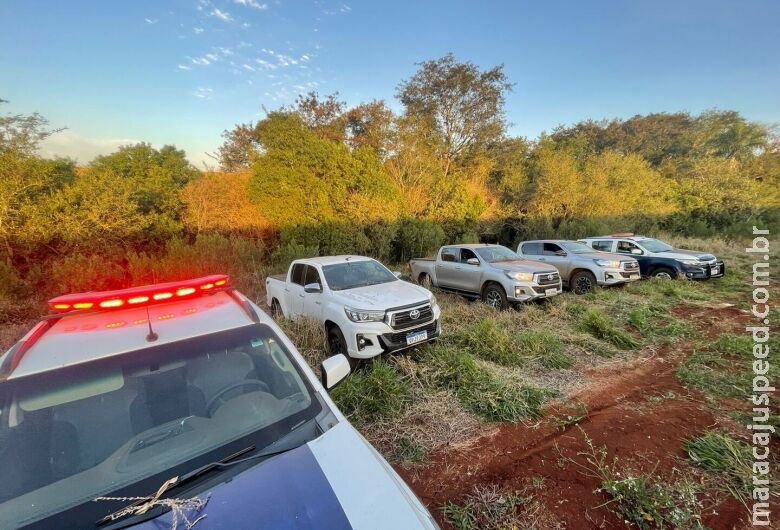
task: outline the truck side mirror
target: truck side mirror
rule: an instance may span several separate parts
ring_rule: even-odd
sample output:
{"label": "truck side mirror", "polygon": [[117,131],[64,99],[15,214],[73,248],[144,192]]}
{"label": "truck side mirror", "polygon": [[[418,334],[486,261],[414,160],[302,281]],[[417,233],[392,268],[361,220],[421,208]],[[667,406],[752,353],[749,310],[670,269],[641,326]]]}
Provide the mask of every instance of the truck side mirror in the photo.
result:
{"label": "truck side mirror", "polygon": [[323,290],[321,285],[322,284],[314,282],[316,283],[311,283],[304,286],[304,291],[307,293],[321,293]]}
{"label": "truck side mirror", "polygon": [[564,250],[559,250],[554,253],[556,254],[554,255],[563,257],[567,256],[567,252]]}
{"label": "truck side mirror", "polygon": [[632,248],[630,251],[631,254],[638,255],[642,255],[643,253],[644,252],[640,249],[636,248]]}
{"label": "truck side mirror", "polygon": [[350,365],[348,360],[344,354],[338,354],[324,360],[321,364],[321,381],[326,390],[330,390],[343,381],[346,376],[350,373]]}
{"label": "truck side mirror", "polygon": [[468,258],[466,261],[467,264],[472,265],[478,265],[480,264],[479,259],[475,258]]}

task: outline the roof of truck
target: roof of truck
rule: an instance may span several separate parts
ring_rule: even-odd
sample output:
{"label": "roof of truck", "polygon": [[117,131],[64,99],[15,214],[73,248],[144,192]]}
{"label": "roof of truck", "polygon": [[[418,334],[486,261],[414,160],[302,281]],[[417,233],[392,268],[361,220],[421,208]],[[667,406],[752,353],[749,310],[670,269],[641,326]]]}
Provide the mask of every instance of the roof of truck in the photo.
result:
{"label": "roof of truck", "polygon": [[[256,321],[242,304],[243,299],[234,297],[227,291],[217,291],[203,296],[197,296],[166,303],[106,311],[76,311],[59,316],[55,315],[43,321],[26,335],[19,344],[32,337],[33,343],[26,349],[17,364],[5,378],[9,380],[147,348],[248,325]],[[147,340],[150,320],[157,338],[152,342]],[[12,355],[13,347],[0,360],[0,366]],[[271,318],[262,313],[255,316],[261,321]]]}

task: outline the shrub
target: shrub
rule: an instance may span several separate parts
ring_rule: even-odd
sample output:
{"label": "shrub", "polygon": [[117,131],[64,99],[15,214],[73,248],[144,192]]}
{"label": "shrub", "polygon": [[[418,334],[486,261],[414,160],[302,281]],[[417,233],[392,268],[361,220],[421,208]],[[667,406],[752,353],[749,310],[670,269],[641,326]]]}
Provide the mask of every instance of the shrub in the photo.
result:
{"label": "shrub", "polygon": [[400,262],[407,261],[412,258],[430,255],[438,250],[445,240],[445,233],[443,228],[439,224],[429,220],[415,219],[405,219],[399,223],[398,235],[395,245],[394,257]]}
{"label": "shrub", "polygon": [[46,293],[71,293],[75,292],[109,290],[121,288],[126,286],[127,280],[124,269],[110,257],[98,255],[90,255],[75,254],[65,256],[50,264],[47,285],[45,289]]}

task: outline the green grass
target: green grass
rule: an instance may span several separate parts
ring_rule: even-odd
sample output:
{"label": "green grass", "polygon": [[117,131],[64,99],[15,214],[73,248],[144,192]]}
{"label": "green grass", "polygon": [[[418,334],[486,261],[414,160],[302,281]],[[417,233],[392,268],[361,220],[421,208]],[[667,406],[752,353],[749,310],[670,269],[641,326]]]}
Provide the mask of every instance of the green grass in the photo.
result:
{"label": "green grass", "polygon": [[503,326],[491,319],[483,318],[474,323],[467,326],[455,333],[452,340],[455,345],[478,357],[498,364],[510,366],[524,364],[524,357],[522,352],[513,344],[511,335],[507,327]]}
{"label": "green grass", "polygon": [[736,440],[728,434],[710,431],[699,437],[694,438],[685,442],[684,447],[692,461],[705,470],[717,473],[724,478],[727,489],[739,500],[746,504],[751,495],[753,474],[752,467],[753,458],[751,447],[747,444]]}
{"label": "green grass", "polygon": [[340,385],[332,391],[332,395],[338,406],[349,418],[356,426],[363,426],[379,419],[393,417],[401,414],[411,400],[411,389],[409,384],[395,367],[387,361],[379,359],[369,363],[354,372]]}
{"label": "green grass", "polygon": [[582,327],[596,338],[606,341],[619,348],[624,349],[631,349],[639,347],[639,341],[627,332],[616,326],[612,319],[597,308],[589,308],[582,313],[579,318]]}
{"label": "green grass", "polygon": [[546,368],[553,369],[564,369],[572,367],[574,363],[574,359],[567,353],[565,345],[559,336],[547,330],[524,330],[513,334],[513,343],[526,355],[537,359],[540,364]]}

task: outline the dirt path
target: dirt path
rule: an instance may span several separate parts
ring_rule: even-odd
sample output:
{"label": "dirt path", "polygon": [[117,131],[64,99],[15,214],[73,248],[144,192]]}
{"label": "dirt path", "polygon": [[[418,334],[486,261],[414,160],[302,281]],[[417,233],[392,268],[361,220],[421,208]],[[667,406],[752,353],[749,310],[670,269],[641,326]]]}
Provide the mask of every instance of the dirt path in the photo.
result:
{"label": "dirt path", "polygon": [[[596,528],[614,529],[627,527],[604,503],[609,499],[597,491],[599,480],[585,474],[567,458],[584,464],[584,458],[577,454],[588,450],[580,427],[597,446],[606,446],[609,456],[638,470],[655,472],[661,476],[668,476],[673,467],[683,465],[686,456],[681,446],[684,440],[717,426],[717,420],[705,406],[701,395],[683,388],[674,373],[679,362],[692,352],[689,346],[664,348],[631,363],[610,369],[599,368],[587,373],[587,385],[569,399],[587,405],[588,416],[576,426],[562,427],[561,419],[573,411],[559,403],[550,404],[541,425],[506,424],[464,448],[444,448],[435,453],[423,468],[398,470],[435,515],[444,529],[449,527],[438,508],[447,501],[459,502],[478,485],[496,484],[504,488],[521,490],[527,487],[535,499],[539,528],[591,529]],[[714,530],[731,530],[745,525],[745,509],[731,497],[721,500],[719,505],[706,509],[704,523]],[[734,330],[745,315],[734,307],[689,311],[676,315],[694,320],[704,329],[715,324],[722,330]]]}

